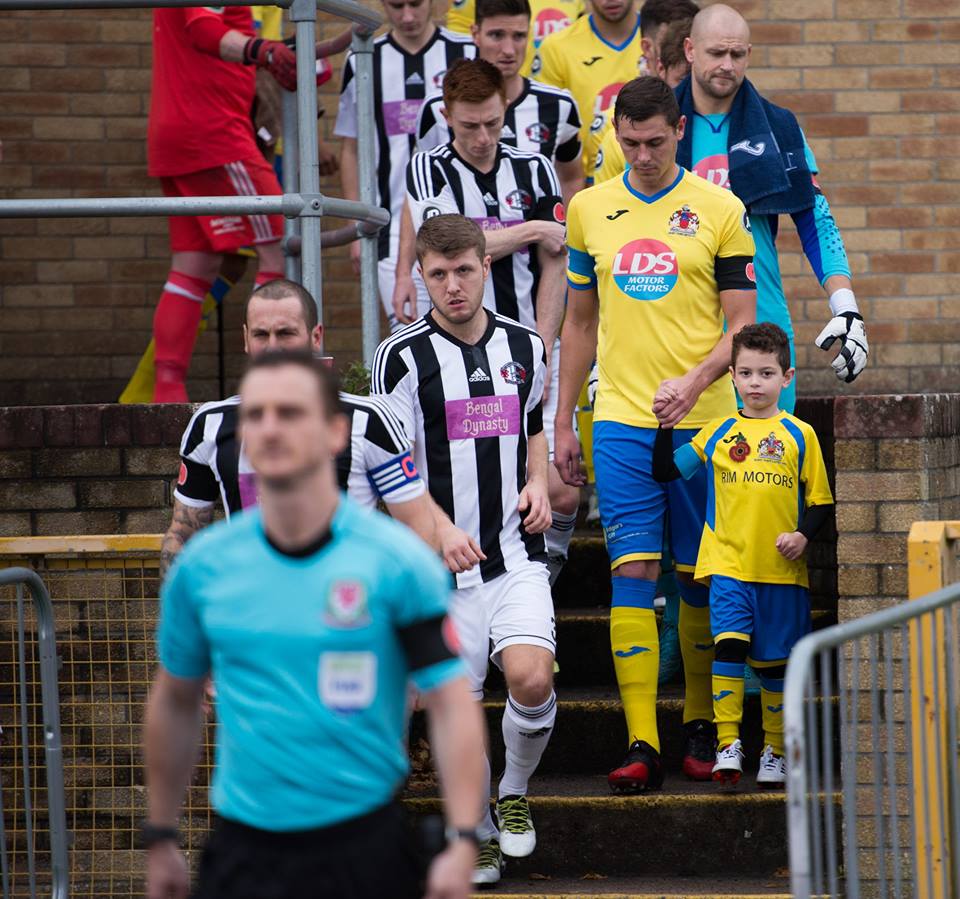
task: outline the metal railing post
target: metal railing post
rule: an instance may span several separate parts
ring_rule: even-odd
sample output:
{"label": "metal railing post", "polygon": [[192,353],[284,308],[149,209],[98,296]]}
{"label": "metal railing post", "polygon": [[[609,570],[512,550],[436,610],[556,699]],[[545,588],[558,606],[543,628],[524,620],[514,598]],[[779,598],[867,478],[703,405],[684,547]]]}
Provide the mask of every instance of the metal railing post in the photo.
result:
{"label": "metal railing post", "polygon": [[69,888],[69,871],[62,748],[59,705],[58,672],[54,616],[50,596],[41,578],[32,570],[15,567],[0,571],[0,585],[25,584],[31,592],[36,616],[36,632],[41,680],[42,719],[46,770],[48,823],[50,838],[51,870],[51,899],[67,899]]}
{"label": "metal railing post", "polygon": [[[285,194],[299,194],[299,136],[296,95],[288,91],[282,91],[282,162],[283,188]],[[296,253],[292,251],[291,240],[301,238],[299,217],[285,218],[284,227],[285,277],[301,284],[300,248],[298,243]]]}
{"label": "metal railing post", "polygon": [[[372,205],[376,205],[376,130],[373,81],[373,33],[367,33],[353,35],[352,48],[356,59],[357,135],[359,201]],[[362,341],[363,362],[370,369],[379,340],[379,318],[378,233],[360,238]]]}
{"label": "metal railing post", "polygon": [[812,892],[810,807],[808,803],[807,748],[804,738],[804,706],[807,685],[811,677],[816,650],[816,643],[800,640],[791,653],[784,685],[784,735],[787,764],[787,791],[788,855],[793,895],[799,899],[806,899]]}
{"label": "metal railing post", "polygon": [[323,321],[321,250],[321,215],[323,211],[323,202],[320,196],[318,157],[316,66],[316,29],[317,7],[316,0],[294,0],[290,8],[290,19],[296,26],[297,85],[296,99],[299,146],[299,176],[300,192],[308,197],[301,214],[300,228],[301,236],[301,283],[315,299],[319,322]]}

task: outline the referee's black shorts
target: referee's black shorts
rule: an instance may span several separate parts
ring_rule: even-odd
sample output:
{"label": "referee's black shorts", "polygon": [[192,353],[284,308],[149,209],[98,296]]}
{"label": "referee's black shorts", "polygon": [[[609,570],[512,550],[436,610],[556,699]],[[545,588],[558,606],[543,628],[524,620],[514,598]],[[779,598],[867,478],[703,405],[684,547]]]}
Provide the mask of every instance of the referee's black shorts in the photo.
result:
{"label": "referee's black shorts", "polygon": [[415,899],[423,894],[424,869],[411,828],[399,803],[393,802],[364,816],[335,825],[310,831],[282,832],[265,831],[218,817],[202,854],[193,899],[389,899]]}

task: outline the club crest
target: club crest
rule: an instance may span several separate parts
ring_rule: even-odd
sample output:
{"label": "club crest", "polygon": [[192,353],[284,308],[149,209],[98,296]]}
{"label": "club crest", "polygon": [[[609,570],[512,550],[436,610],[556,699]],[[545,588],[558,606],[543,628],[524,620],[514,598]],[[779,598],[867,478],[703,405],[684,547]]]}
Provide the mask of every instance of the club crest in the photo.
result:
{"label": "club crest", "polygon": [[778,463],[782,462],[785,448],[784,443],[771,432],[768,436],[762,439],[758,444],[757,457],[759,461],[777,462]]}
{"label": "club crest", "polygon": [[669,233],[687,236],[695,236],[698,230],[700,222],[698,214],[691,210],[689,206],[683,205],[680,209],[675,211],[670,218],[669,227]]}
{"label": "club crest", "polygon": [[340,628],[356,628],[366,626],[370,621],[365,588],[362,583],[351,581],[342,581],[334,584],[329,594],[324,618],[329,626]]}
{"label": "club crest", "polygon": [[502,366],[500,370],[500,374],[504,381],[513,385],[521,385],[525,383],[527,378],[527,371],[522,365],[514,361],[509,361]]}

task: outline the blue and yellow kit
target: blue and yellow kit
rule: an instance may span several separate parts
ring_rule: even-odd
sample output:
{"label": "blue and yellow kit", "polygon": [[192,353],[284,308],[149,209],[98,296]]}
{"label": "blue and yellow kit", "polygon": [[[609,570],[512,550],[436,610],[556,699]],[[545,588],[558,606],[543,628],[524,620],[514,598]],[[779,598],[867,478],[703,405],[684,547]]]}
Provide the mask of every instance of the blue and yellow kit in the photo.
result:
{"label": "blue and yellow kit", "polygon": [[[657,421],[650,406],[662,380],[679,377],[700,364],[723,336],[724,319],[718,293],[727,288],[752,288],[754,243],[743,205],[735,196],[681,169],[673,183],[655,195],[645,196],[632,188],[627,175],[577,193],[567,211],[568,281],[573,291],[597,288],[600,310],[597,355],[600,375],[593,420],[621,422],[632,426],[657,429]],[[730,380],[722,377],[705,390],[679,428],[698,428],[735,409],[734,391]],[[737,268],[725,275],[725,266]]]}
{"label": "blue and yellow kit", "polygon": [[707,425],[688,443],[675,451],[675,464],[686,478],[705,465],[708,478],[706,517],[695,574],[697,580],[719,575],[747,582],[809,586],[805,559],[788,560],[775,548],[777,535],[797,531],[807,507],[833,504],[822,452],[814,428],[790,414],[782,411],[772,418],[756,419],[739,414],[726,416]]}
{"label": "blue and yellow kit", "polygon": [[581,140],[585,175],[592,179],[596,152],[588,147],[591,130],[602,125],[604,111],[613,105],[623,85],[637,76],[642,55],[640,37],[639,16],[635,29],[625,41],[618,45],[611,44],[598,34],[592,16],[584,16],[565,29],[546,38],[541,45],[531,71],[533,77],[545,83],[570,90],[576,101],[581,121]]}

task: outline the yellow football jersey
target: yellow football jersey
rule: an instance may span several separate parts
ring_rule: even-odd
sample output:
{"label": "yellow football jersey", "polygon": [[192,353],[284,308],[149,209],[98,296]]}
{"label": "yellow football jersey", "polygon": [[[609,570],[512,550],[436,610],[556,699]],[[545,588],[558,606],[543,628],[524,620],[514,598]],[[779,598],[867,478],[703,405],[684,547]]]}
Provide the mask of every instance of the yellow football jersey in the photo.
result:
{"label": "yellow football jersey", "polygon": [[616,132],[612,125],[612,113],[605,123],[600,135],[599,147],[595,163],[594,178],[594,183],[601,183],[621,175],[626,167],[624,155],[616,136]]}
{"label": "yellow football jersey", "polygon": [[570,90],[576,100],[581,120],[581,142],[584,148],[582,155],[586,177],[592,178],[597,147],[590,151],[588,143],[591,130],[602,126],[604,112],[612,106],[623,84],[637,77],[639,64],[642,56],[639,17],[635,28],[630,37],[619,46],[614,46],[600,37],[593,24],[592,15],[580,18],[568,28],[545,39],[540,47],[532,69],[532,76],[546,83]]}
{"label": "yellow football jersey", "polygon": [[[715,272],[717,258],[742,257],[747,276],[751,276],[754,243],[743,204],[731,193],[681,169],[673,185],[648,198],[630,188],[627,175],[583,190],[574,196],[567,211],[568,283],[576,291],[597,287],[599,300],[598,366],[600,375],[593,420],[611,420],[639,427],[658,427],[650,406],[662,380],[681,376],[702,362],[722,337],[724,321]],[[729,378],[721,378],[707,388],[679,427],[700,428],[718,416],[736,412],[735,394]],[[572,292],[568,302],[578,301]]]}
{"label": "yellow football jersey", "polygon": [[258,6],[251,9],[257,29],[258,36],[268,40],[283,40],[283,9],[273,6]]}
{"label": "yellow football jersey", "polygon": [[706,425],[688,445],[677,450],[677,466],[684,470],[683,454],[691,447],[701,462],[707,464],[709,483],[706,517],[694,576],[699,580],[715,574],[750,582],[809,586],[805,559],[791,561],[782,556],[775,546],[778,535],[796,531],[806,508],[834,503],[819,442],[812,426],[782,411],[772,418],[755,419],[736,412]]}
{"label": "yellow football jersey", "polygon": [[[530,0],[531,14],[530,38],[520,74],[526,77],[530,76],[537,50],[544,38],[566,28],[575,20],[584,14],[583,0]],[[446,17],[446,28],[457,32],[468,33],[475,20],[475,0],[451,0]]]}

